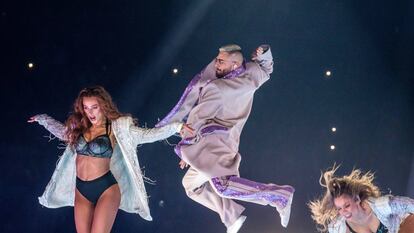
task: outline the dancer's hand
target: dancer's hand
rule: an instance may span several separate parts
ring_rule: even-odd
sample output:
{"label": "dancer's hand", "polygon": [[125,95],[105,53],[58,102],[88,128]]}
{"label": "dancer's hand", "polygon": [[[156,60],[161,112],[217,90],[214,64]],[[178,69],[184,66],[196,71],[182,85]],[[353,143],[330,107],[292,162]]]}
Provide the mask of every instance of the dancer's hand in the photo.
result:
{"label": "dancer's hand", "polygon": [[256,61],[258,58],[258,56],[262,55],[264,51],[264,50],[263,48],[259,46],[252,54],[252,58],[250,58],[254,61]]}
{"label": "dancer's hand", "polygon": [[39,115],[35,115],[35,116],[30,117],[28,121],[26,122],[30,123],[37,122],[38,121],[37,116]]}
{"label": "dancer's hand", "polygon": [[184,160],[182,160],[179,162],[179,166],[182,170],[183,169],[189,166]]}
{"label": "dancer's hand", "polygon": [[191,135],[191,137],[194,133],[194,129],[190,127],[190,124],[183,124],[183,125],[180,131],[180,134],[182,138],[186,135]]}

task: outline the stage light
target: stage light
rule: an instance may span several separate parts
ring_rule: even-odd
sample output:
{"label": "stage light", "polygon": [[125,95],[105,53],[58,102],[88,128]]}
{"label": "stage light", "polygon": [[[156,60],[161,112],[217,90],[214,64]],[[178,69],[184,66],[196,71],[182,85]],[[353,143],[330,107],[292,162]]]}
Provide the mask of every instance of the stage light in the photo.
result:
{"label": "stage light", "polygon": [[332,127],[331,130],[332,132],[336,132],[337,131],[336,127]]}
{"label": "stage light", "polygon": [[325,77],[329,78],[330,76],[331,78],[332,72],[330,70],[326,70],[325,73]]}
{"label": "stage light", "polygon": [[158,204],[160,208],[161,207],[164,207],[165,205],[165,204],[164,200],[160,200]]}
{"label": "stage light", "polygon": [[335,148],[335,145],[331,145],[330,148],[331,150],[335,150],[336,146]]}
{"label": "stage light", "polygon": [[34,64],[30,62],[30,63],[27,64],[27,66],[30,70],[31,69],[34,67]]}
{"label": "stage light", "polygon": [[172,70],[173,74],[177,74],[179,70],[176,68],[175,68]]}

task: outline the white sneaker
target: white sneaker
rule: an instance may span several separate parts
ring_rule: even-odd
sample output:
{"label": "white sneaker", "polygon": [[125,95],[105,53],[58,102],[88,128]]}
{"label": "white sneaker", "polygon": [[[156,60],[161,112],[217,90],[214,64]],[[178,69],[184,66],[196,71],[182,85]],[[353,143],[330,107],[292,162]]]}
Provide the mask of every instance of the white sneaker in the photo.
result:
{"label": "white sneaker", "polygon": [[289,222],[291,210],[291,207],[293,196],[294,193],[292,193],[288,200],[288,202],[286,206],[282,209],[277,208],[277,210],[279,213],[281,220],[281,225],[286,228]]}
{"label": "white sneaker", "polygon": [[242,226],[247,217],[243,215],[240,215],[240,216],[232,225],[227,228],[227,233],[237,233]]}

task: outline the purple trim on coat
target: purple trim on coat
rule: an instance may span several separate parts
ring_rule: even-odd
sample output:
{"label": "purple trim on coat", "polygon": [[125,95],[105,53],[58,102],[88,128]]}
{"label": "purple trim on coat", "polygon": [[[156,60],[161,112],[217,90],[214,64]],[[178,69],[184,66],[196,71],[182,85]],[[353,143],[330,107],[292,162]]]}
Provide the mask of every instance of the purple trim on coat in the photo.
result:
{"label": "purple trim on coat", "polygon": [[[200,135],[203,136],[214,133],[216,131],[227,131],[228,129],[227,127],[216,125],[212,125],[204,128],[200,131]],[[175,147],[174,150],[177,155],[181,158],[182,158],[181,153],[181,147],[184,145],[190,145],[194,143],[192,141],[196,138],[195,136],[193,137],[185,138],[180,141]]]}
{"label": "purple trim on coat", "polygon": [[[227,185],[226,184],[222,184],[221,180],[222,181],[226,181],[224,180],[223,180],[218,177],[214,177],[210,180],[212,181],[215,188],[219,193],[224,193],[227,188]],[[230,176],[226,176],[226,178],[232,177]]]}
{"label": "purple trim on coat", "polygon": [[[262,200],[266,201],[270,205],[275,205],[279,206],[283,208],[287,206],[289,200],[285,196],[276,194],[271,192],[277,190],[262,190],[254,192],[255,191],[246,192],[242,192],[238,190],[234,190],[226,184],[228,182],[225,178],[224,180],[217,177],[211,179],[211,180],[216,191],[221,195],[227,198],[231,198],[241,200]],[[227,176],[228,179],[231,179],[236,176]]]}
{"label": "purple trim on coat", "polygon": [[193,143],[191,141],[196,137],[190,137],[188,138],[182,139],[174,148],[175,153],[180,157],[178,158],[182,158],[181,151],[181,146],[184,145],[189,145]]}
{"label": "purple trim on coat", "polygon": [[235,78],[239,76],[246,71],[246,64],[244,60],[242,64],[242,65],[236,69],[232,71],[228,74],[223,77],[223,79],[231,79]]}
{"label": "purple trim on coat", "polygon": [[223,126],[217,125],[210,125],[212,126],[208,126],[202,129],[201,128],[200,134],[203,136],[207,134],[210,134],[214,132],[219,130],[224,131],[228,131],[228,128]]}
{"label": "purple trim on coat", "polygon": [[177,113],[182,106],[190,92],[191,92],[193,88],[196,84],[201,78],[201,74],[204,70],[203,71],[195,76],[194,77],[190,82],[186,88],[183,94],[178,102],[174,107],[167,115],[166,117],[165,117],[159,122],[154,126],[156,127],[160,127],[164,126],[169,123],[170,119]]}
{"label": "purple trim on coat", "polygon": [[174,147],[174,151],[179,158],[182,159],[181,150],[181,146],[182,145],[178,144]]}
{"label": "purple trim on coat", "polygon": [[281,186],[274,184],[265,184],[249,180],[235,176],[228,177],[230,181],[238,183],[264,191],[265,190],[271,190],[269,191],[277,190],[281,190],[281,189],[291,193],[292,193],[296,190],[291,186],[287,185]]}

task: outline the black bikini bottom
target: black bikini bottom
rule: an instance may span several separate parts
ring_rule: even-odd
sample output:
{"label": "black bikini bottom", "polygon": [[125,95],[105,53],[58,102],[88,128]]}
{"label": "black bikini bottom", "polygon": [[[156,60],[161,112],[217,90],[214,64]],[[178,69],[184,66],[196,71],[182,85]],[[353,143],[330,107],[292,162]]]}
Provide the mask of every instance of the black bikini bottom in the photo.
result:
{"label": "black bikini bottom", "polygon": [[109,170],[106,174],[93,180],[88,181],[84,181],[77,177],[76,178],[76,186],[79,192],[87,199],[95,205],[99,199],[103,192],[113,185],[118,183],[114,177],[110,171]]}

